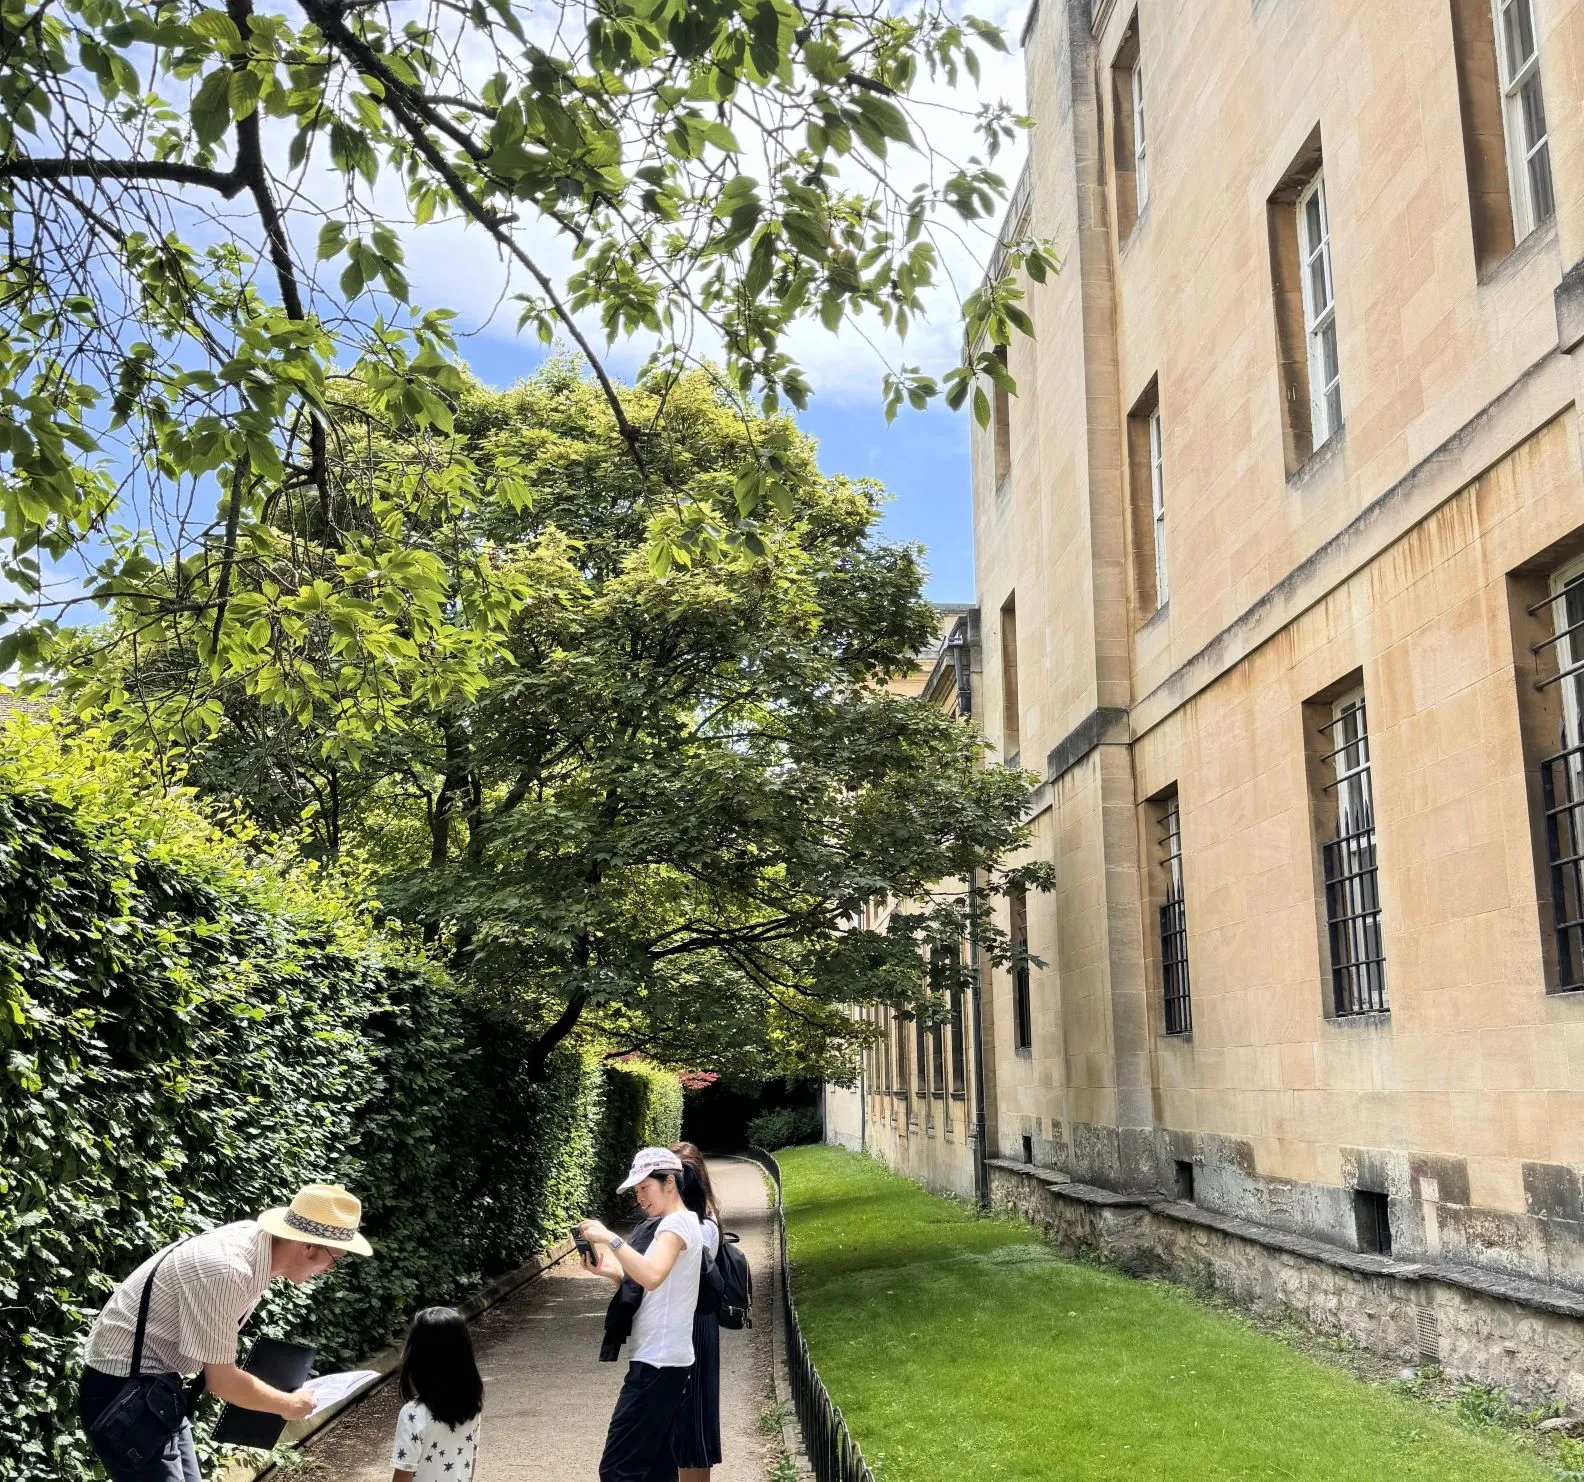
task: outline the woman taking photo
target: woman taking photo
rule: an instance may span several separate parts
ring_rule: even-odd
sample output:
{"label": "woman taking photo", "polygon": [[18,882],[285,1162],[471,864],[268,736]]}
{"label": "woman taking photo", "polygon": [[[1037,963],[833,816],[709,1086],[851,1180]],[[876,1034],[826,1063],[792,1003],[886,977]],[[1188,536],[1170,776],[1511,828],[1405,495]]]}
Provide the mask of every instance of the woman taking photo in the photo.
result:
{"label": "woman taking photo", "polygon": [[[721,1464],[720,1415],[720,1330],[717,1310],[695,1312],[692,1332],[694,1355],[687,1391],[673,1431],[672,1454],[678,1470],[678,1482],[708,1482],[712,1466]],[[682,1141],[671,1148],[694,1179],[684,1198],[700,1221],[703,1244],[713,1260],[719,1254],[721,1235],[718,1211],[705,1160],[694,1144]]]}
{"label": "woman taking photo", "polygon": [[694,1188],[695,1176],[669,1148],[643,1148],[636,1156],[629,1175],[617,1192],[633,1191],[644,1216],[659,1219],[647,1251],[640,1254],[598,1220],[583,1221],[578,1236],[595,1247],[585,1266],[617,1282],[629,1276],[644,1292],[632,1324],[629,1367],[610,1424],[599,1469],[599,1482],[669,1482],[678,1475],[671,1453],[671,1438],[694,1359],[692,1333],[704,1250],[700,1222],[683,1197]]}

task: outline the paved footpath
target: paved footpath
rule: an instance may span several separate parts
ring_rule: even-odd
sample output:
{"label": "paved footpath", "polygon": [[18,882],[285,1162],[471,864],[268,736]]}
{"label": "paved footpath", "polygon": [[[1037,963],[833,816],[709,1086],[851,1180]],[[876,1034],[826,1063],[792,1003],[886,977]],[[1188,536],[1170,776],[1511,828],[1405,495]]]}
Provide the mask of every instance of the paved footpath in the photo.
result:
{"label": "paved footpath", "polygon": [[[606,1427],[627,1365],[597,1362],[605,1309],[613,1288],[604,1279],[583,1274],[572,1260],[565,1260],[480,1317],[473,1325],[475,1349],[487,1384],[479,1482],[595,1482]],[[722,1332],[722,1466],[714,1470],[711,1482],[764,1482],[767,1439],[760,1433],[759,1418],[768,1405],[771,1358],[771,1229],[764,1179],[757,1165],[742,1160],[711,1160],[711,1176],[726,1227],[739,1233],[754,1276],[757,1326],[751,1330]],[[303,1469],[275,1475],[312,1482],[390,1482],[390,1441],[399,1404],[394,1381],[385,1383],[305,1448]]]}

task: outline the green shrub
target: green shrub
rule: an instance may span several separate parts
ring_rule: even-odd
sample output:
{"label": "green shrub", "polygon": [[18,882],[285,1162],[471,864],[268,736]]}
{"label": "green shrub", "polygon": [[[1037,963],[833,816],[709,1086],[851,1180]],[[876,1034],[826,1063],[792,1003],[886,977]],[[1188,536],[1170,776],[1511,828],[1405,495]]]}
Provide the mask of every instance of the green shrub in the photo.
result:
{"label": "green shrub", "polygon": [[95,1475],[74,1417],[75,1374],[84,1331],[112,1286],[156,1246],[197,1228],[259,1213],[313,1178],[343,1181],[363,1198],[374,1259],[348,1262],[326,1283],[273,1291],[247,1328],[312,1341],[331,1364],[351,1361],[382,1345],[420,1305],[456,1300],[564,1233],[573,1219],[602,1206],[604,1170],[655,1133],[674,1140],[676,1079],[647,1067],[604,1068],[595,1054],[563,1048],[540,1084],[523,1074],[528,1039],[521,1026],[463,996],[442,973],[369,927],[354,881],[327,882],[290,857],[259,864],[254,840],[218,829],[187,797],[160,794],[130,761],[61,744],[49,727],[16,721],[0,733],[0,1305],[9,1310],[0,1330],[0,1479],[50,1477],[73,1482]]}
{"label": "green shrub", "polygon": [[606,1098],[600,1138],[600,1159],[596,1174],[596,1187],[607,1209],[613,1208],[614,1191],[627,1174],[637,1149],[647,1146],[671,1146],[681,1137],[682,1087],[676,1074],[642,1061],[629,1059],[610,1064],[607,1070]]}
{"label": "green shrub", "polygon": [[820,1108],[813,1106],[782,1108],[764,1112],[748,1123],[748,1138],[751,1145],[770,1151],[783,1147],[820,1141],[823,1131],[823,1123]]}

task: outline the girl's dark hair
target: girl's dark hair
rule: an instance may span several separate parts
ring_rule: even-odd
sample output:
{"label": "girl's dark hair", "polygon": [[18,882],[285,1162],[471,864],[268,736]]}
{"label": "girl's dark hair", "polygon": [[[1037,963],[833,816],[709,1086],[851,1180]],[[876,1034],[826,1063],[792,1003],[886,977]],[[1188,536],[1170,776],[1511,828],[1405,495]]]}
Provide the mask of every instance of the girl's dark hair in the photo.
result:
{"label": "girl's dark hair", "polygon": [[685,1168],[691,1170],[702,1190],[704,1208],[688,1207],[701,1218],[718,1216],[718,1207],[704,1157],[696,1146],[690,1142],[679,1142],[670,1148],[681,1160]]}
{"label": "girl's dark hair", "polygon": [[483,1401],[483,1382],[476,1365],[467,1324],[453,1308],[431,1307],[420,1311],[413,1320],[407,1338],[401,1366],[400,1390],[403,1401],[419,1400],[437,1420],[456,1427],[480,1415]]}

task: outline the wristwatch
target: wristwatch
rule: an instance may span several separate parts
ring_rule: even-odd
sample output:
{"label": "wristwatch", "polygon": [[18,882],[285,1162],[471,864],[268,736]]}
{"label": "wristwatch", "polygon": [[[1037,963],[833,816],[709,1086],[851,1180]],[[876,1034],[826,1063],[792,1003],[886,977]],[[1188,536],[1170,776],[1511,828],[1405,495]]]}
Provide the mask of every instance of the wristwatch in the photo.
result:
{"label": "wristwatch", "polygon": [[622,1247],[625,1243],[621,1236],[613,1235],[609,1243],[609,1247],[613,1252]]}

